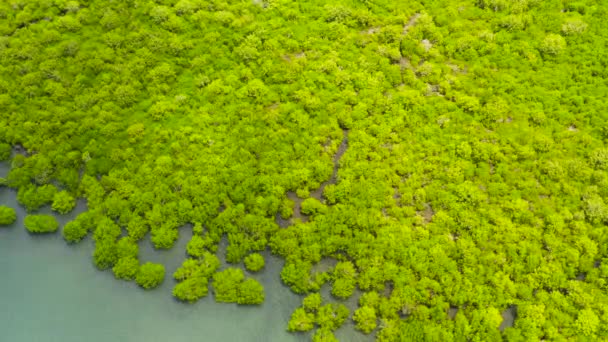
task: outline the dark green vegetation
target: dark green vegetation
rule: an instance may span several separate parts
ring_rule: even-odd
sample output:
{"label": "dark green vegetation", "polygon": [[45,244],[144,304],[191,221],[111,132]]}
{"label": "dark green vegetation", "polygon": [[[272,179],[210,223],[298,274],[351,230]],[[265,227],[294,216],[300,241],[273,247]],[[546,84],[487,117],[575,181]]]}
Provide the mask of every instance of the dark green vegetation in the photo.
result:
{"label": "dark green vegetation", "polygon": [[[260,285],[235,267],[219,271],[214,254],[222,237],[227,237],[226,261],[256,270],[255,253],[268,248],[287,260],[280,277],[295,293],[317,294],[323,286],[331,286],[332,302],[324,305],[313,300],[296,311],[288,329],[301,332],[317,327],[313,340],[332,340],[332,332],[350,316],[339,300],[359,294],[359,307],[349,310],[358,328],[382,341],[416,340],[457,341],[608,339],[608,105],[607,2],[590,0],[457,0],[435,1],[341,0],[336,2],[275,0],[235,1],[54,1],[3,1],[0,11],[0,159],[10,158],[10,145],[18,146],[6,184],[18,190],[18,200],[31,212],[49,203],[57,212],[69,212],[76,197],[86,197],[89,210],[63,229],[66,240],[75,243],[92,231],[96,246],[93,259],[99,269],[112,268],[117,278],[134,279],[145,288],[159,283],[162,265],[140,264],[131,245],[148,235],[156,248],[171,248],[185,223],[192,223],[194,236],[186,249],[190,257],[176,274],[175,296],[190,303],[206,295],[211,282],[217,301],[258,304],[265,295]],[[514,326],[500,329],[503,310],[517,308]]]}
{"label": "dark green vegetation", "polygon": [[29,232],[34,233],[50,233],[54,232],[58,229],[59,225],[57,221],[54,216],[50,215],[27,215],[24,220],[25,227]]}
{"label": "dark green vegetation", "polygon": [[0,205],[0,226],[9,225],[15,222],[17,217],[15,210],[12,208]]}

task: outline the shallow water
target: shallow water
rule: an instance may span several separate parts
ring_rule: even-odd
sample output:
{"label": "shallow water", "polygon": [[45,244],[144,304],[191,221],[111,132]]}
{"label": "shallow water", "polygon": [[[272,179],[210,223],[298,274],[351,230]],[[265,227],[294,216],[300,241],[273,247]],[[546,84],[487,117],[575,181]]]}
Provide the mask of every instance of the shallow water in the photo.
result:
{"label": "shallow water", "polygon": [[[266,299],[262,305],[250,306],[216,303],[211,294],[192,305],[176,301],[170,294],[174,283],[171,276],[185,258],[185,247],[192,234],[190,227],[181,227],[179,239],[173,249],[158,251],[153,248],[148,238],[140,243],[140,259],[144,262],[149,261],[163,263],[167,270],[164,283],[155,290],[145,291],[132,282],[117,281],[110,271],[101,272],[94,267],[92,261],[93,242],[90,236],[77,245],[67,245],[59,232],[46,235],[30,235],[23,226],[23,220],[27,212],[16,202],[16,191],[0,186],[0,205],[10,206],[17,211],[18,219],[12,226],[0,227],[0,304],[0,341],[78,342],[185,341],[261,341],[309,341],[311,334],[292,334],[285,331],[292,311],[301,304],[301,297],[293,293],[281,283],[280,272],[284,261],[265,252],[266,268],[257,274],[246,273],[264,284]],[[341,341],[369,341],[369,337],[355,332],[351,321],[335,333]],[[81,200],[69,215],[56,215],[61,227],[86,209],[86,202]],[[0,177],[5,177],[8,171],[8,163],[0,163]],[[48,206],[41,209],[38,213],[53,214]],[[219,254],[222,260],[225,245],[223,241]]]}
{"label": "shallow water", "polygon": [[[15,191],[0,187],[0,204],[16,208],[19,219],[12,226],[0,228],[0,304],[0,341],[54,342],[163,341],[306,341],[306,335],[294,335],[285,331],[291,312],[300,304],[301,298],[280,283],[279,273],[283,263],[280,259],[268,256],[266,270],[253,276],[265,284],[266,300],[261,306],[243,306],[215,303],[210,295],[192,306],[172,299],[171,290],[174,283],[170,276],[184,259],[185,246],[191,234],[187,228],[183,228],[178,244],[169,251],[155,251],[147,240],[141,243],[140,252],[141,261],[163,262],[168,272],[162,286],[152,291],[144,291],[131,282],[115,280],[111,272],[100,272],[93,266],[91,256],[93,245],[90,236],[78,245],[67,245],[59,233],[33,236],[23,228],[24,209],[17,204]],[[85,203],[81,202],[69,215],[57,216],[61,226],[86,209]],[[0,177],[6,175],[7,165],[0,165]],[[40,211],[50,213],[48,207]]]}

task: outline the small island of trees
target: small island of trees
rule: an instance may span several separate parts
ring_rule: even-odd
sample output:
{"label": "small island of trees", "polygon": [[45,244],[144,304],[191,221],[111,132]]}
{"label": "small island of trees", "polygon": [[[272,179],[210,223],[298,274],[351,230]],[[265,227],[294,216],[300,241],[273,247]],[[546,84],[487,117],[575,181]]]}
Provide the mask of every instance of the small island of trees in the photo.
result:
{"label": "small island of trees", "polygon": [[13,224],[16,221],[17,217],[16,213],[14,209],[9,207],[0,205],[0,226],[5,226]]}
{"label": "small island of trees", "polygon": [[59,225],[55,217],[51,215],[27,215],[24,220],[24,224],[26,229],[32,233],[53,233],[58,229]]}

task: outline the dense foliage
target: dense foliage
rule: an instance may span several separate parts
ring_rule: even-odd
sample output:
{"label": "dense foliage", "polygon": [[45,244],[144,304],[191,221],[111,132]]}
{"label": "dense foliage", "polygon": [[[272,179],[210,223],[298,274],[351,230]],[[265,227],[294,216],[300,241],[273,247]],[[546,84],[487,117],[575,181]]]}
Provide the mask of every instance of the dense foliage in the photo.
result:
{"label": "dense foliage", "polygon": [[60,191],[55,194],[53,198],[52,207],[53,210],[61,214],[65,214],[71,211],[75,206],[75,200],[73,196],[66,191]]}
{"label": "dense foliage", "polygon": [[50,215],[27,215],[24,220],[24,225],[27,230],[32,233],[50,233],[54,232],[59,228],[59,224],[54,216]]}
{"label": "dense foliage", "polygon": [[72,243],[78,242],[84,238],[88,232],[82,225],[79,221],[75,220],[71,221],[64,225],[62,233],[64,238],[67,242]]}
{"label": "dense foliage", "polygon": [[14,209],[9,207],[0,205],[0,226],[7,225],[9,225],[15,222],[17,217],[16,213]]}
{"label": "dense foliage", "polygon": [[8,144],[3,142],[1,143],[0,144],[0,161],[4,161],[9,159],[11,154],[11,146]]}
{"label": "dense foliage", "polygon": [[[255,254],[268,248],[286,260],[280,279],[296,293],[313,295],[330,285],[333,300],[323,305],[314,297],[294,312],[288,330],[306,331],[317,327],[313,340],[333,340],[333,333],[350,315],[340,301],[360,294],[359,306],[349,311],[358,329],[380,340],[478,341],[590,340],[608,339],[608,107],[608,2],[593,0],[427,0],[249,1],[171,0],[80,1],[17,0],[0,3],[0,160],[10,158],[12,168],[3,183],[18,190],[18,200],[31,212],[49,204],[59,213],[71,211],[78,197],[86,198],[89,210],[63,228],[65,240],[77,243],[91,231],[95,242],[94,263],[99,269],[112,269],[117,278],[133,279],[145,288],[157,286],[164,276],[162,265],[140,264],[134,244],[148,235],[156,248],[171,248],[179,236],[179,227],[192,223],[193,237],[187,247],[189,258],[175,275],[174,296],[190,303],[206,295],[210,282],[217,301],[258,304],[264,297],[263,287],[237,268],[220,269],[215,253],[223,236],[228,240],[225,261],[255,270],[263,264]],[[31,215],[25,218],[27,229],[58,229],[49,219]],[[516,310],[514,326],[499,329],[506,309]]]}
{"label": "dense foliage", "polygon": [[173,290],[173,295],[180,300],[192,303],[208,294],[208,288],[209,280],[215,272],[220,266],[220,261],[218,257],[211,253],[205,251],[196,258],[189,258],[185,260],[181,267],[177,269],[173,275],[174,279],[178,281]]}
{"label": "dense foliage", "polygon": [[69,243],[75,243],[80,241],[92,230],[96,230],[98,222],[96,221],[97,217],[94,212],[90,211],[89,212],[85,212],[78,215],[75,220],[71,221],[64,225],[63,230],[63,236],[65,240]]}
{"label": "dense foliage", "polygon": [[244,263],[247,270],[254,272],[258,272],[264,268],[265,262],[263,256],[258,253],[253,253],[244,258]]}
{"label": "dense foliage", "polygon": [[[132,256],[128,256],[118,259],[112,270],[114,274],[117,279],[130,280],[135,279],[138,274],[140,266],[139,262],[137,258]],[[140,278],[140,281],[143,281],[142,278]],[[145,284],[141,286],[146,287]]]}
{"label": "dense foliage", "polygon": [[240,304],[261,304],[264,300],[265,295],[263,286],[259,282],[252,278],[245,278],[243,271],[237,268],[228,268],[213,275],[213,287],[216,300],[220,302],[234,302]]}
{"label": "dense foliage", "polygon": [[[294,311],[288,324],[288,331],[309,331],[318,325],[318,328],[313,336],[313,341],[332,341],[336,339],[333,332],[341,326],[349,316],[349,310],[344,304],[336,303],[331,303],[323,305],[321,296],[317,293],[313,293],[304,298],[301,306]],[[358,317],[355,314],[355,319]]]}
{"label": "dense foliage", "polygon": [[[147,262],[139,267],[139,269],[136,274],[136,278],[135,279],[138,285],[139,285],[145,289],[152,289],[157,287],[163,282],[165,274],[165,269],[162,264],[158,264]],[[120,262],[117,265],[119,271],[115,271],[116,277],[119,278],[128,279],[129,271],[123,273],[119,272],[126,269]]]}

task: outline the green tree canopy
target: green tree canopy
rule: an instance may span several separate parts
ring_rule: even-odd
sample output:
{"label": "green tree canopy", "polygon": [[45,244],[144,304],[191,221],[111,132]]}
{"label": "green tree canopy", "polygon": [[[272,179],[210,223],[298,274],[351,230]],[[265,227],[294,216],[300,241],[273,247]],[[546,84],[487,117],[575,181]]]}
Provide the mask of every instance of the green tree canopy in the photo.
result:
{"label": "green tree canopy", "polygon": [[238,304],[259,304],[263,303],[265,296],[263,285],[256,280],[251,278],[247,278],[240,284],[238,288],[237,301]]}
{"label": "green tree canopy", "polygon": [[112,270],[114,274],[117,279],[130,280],[135,279],[139,272],[140,265],[139,261],[136,257],[132,256],[126,256],[118,259],[117,263],[113,266]]}
{"label": "green tree canopy", "polygon": [[162,264],[158,264],[147,262],[140,266],[138,273],[137,271],[136,280],[137,284],[146,289],[152,289],[157,287],[163,282],[165,274],[165,269]]}
{"label": "green tree canopy", "polygon": [[253,272],[257,272],[264,268],[264,264],[265,264],[263,256],[258,253],[254,253],[249,255],[244,259],[245,266],[248,270]]}
{"label": "green tree canopy", "polygon": [[10,145],[5,143],[0,143],[0,161],[4,161],[9,159],[12,151],[12,149]]}
{"label": "green tree canopy", "polygon": [[15,222],[17,218],[17,217],[16,213],[14,209],[6,206],[0,206],[0,226],[5,225],[9,225]]}
{"label": "green tree canopy", "polygon": [[53,210],[61,214],[65,214],[71,211],[76,205],[74,197],[66,191],[60,191],[55,194],[53,198],[52,207]]}
{"label": "green tree canopy", "polygon": [[208,292],[208,287],[209,279],[205,277],[200,274],[196,274],[175,285],[172,292],[174,297],[178,299],[186,302],[193,303],[203,297],[207,296]]}
{"label": "green tree canopy", "polygon": [[59,224],[53,215],[27,215],[24,220],[25,227],[29,232],[34,233],[50,233],[54,232],[59,228]]}
{"label": "green tree canopy", "polygon": [[219,302],[237,302],[238,296],[238,290],[240,285],[244,280],[245,278],[242,270],[235,268],[229,268],[222,271],[218,272],[213,275],[213,285],[215,300]]}
{"label": "green tree canopy", "polygon": [[371,333],[375,329],[377,325],[377,318],[375,310],[372,308],[367,306],[363,306],[354,311],[353,319],[356,323],[357,329],[358,329],[367,334]]}
{"label": "green tree canopy", "polygon": [[70,243],[75,243],[81,241],[88,233],[87,229],[79,220],[75,220],[69,222],[64,225],[62,233],[65,240]]}
{"label": "green tree canopy", "polygon": [[288,331],[308,331],[313,329],[315,321],[315,317],[314,314],[308,312],[302,308],[297,308],[292,314],[291,318],[288,324]]}

